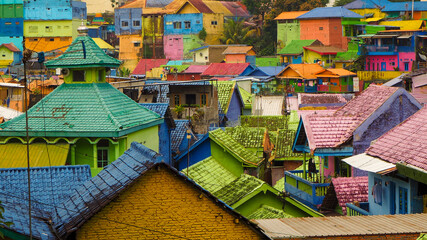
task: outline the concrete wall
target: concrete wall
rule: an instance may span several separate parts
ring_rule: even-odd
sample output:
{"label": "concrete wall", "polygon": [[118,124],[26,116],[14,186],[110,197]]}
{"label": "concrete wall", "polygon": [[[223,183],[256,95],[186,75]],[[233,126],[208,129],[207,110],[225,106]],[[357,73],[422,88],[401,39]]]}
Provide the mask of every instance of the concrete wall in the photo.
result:
{"label": "concrete wall", "polygon": [[119,55],[119,59],[122,60],[135,60],[139,58],[138,54],[140,51],[142,47],[142,42],[141,35],[136,34],[134,35],[120,35],[119,38],[120,39],[119,44],[120,50]]}
{"label": "concrete wall", "polygon": [[38,0],[36,1],[27,1],[24,6],[24,18],[27,20],[70,20],[73,18],[73,4],[76,11],[77,11],[74,17],[78,18],[82,13],[85,20],[87,11],[82,9],[84,4],[84,8],[87,7],[85,3],[73,3],[69,0]]}
{"label": "concrete wall", "polygon": [[282,23],[278,22],[277,27],[277,45],[278,51],[279,51],[287,45],[293,40],[300,40],[300,25],[298,20],[288,20],[293,22],[288,22]]}
{"label": "concrete wall", "polygon": [[347,50],[347,38],[343,36],[343,29],[340,18],[331,18],[329,19],[312,19],[300,20],[300,40],[306,40],[317,39],[325,45],[330,45],[338,47]]}
{"label": "concrete wall", "polygon": [[159,126],[154,126],[152,127],[147,128],[128,134],[127,137],[127,148],[130,148],[130,144],[135,141],[136,142],[140,143],[145,146],[157,152],[159,152],[159,137],[158,133],[159,129]]}
{"label": "concrete wall", "polygon": [[23,5],[21,1],[21,4],[0,4],[0,18],[23,18]]}
{"label": "concrete wall", "polygon": [[0,33],[0,37],[7,37],[11,36],[16,37],[23,36],[23,18],[0,18],[0,29],[1,29]]}
{"label": "concrete wall", "polygon": [[[115,31],[116,35],[122,35],[127,34],[125,35],[139,34],[141,33],[142,25],[142,9],[140,8],[125,8],[121,9],[115,9]],[[139,21],[139,26],[134,24],[134,21]]]}
{"label": "concrete wall", "polygon": [[31,38],[29,37],[25,39],[26,48],[37,52],[43,52],[50,51],[55,49],[59,49],[64,52],[69,46],[72,42],[72,37],[70,36],[68,37],[33,37]]}
{"label": "concrete wall", "polygon": [[166,35],[162,38],[164,39],[163,44],[164,42],[164,54],[166,59],[175,60],[182,60],[183,58],[184,49],[183,40],[183,36],[181,35]]}
{"label": "concrete wall", "polygon": [[198,38],[198,35],[194,34],[190,35],[183,35],[183,59],[192,59],[192,53],[188,52],[191,50],[202,46],[203,42],[203,41]]}
{"label": "concrete wall", "polygon": [[188,182],[177,176],[164,167],[152,169],[147,172],[86,222],[83,226],[77,230],[76,239],[101,239],[107,237],[113,239],[169,239],[173,236],[180,236],[189,239],[260,239],[256,232],[241,220],[237,221],[238,219],[216,203]]}
{"label": "concrete wall", "polygon": [[[176,35],[193,34],[197,34],[202,30],[203,26],[203,14],[199,13],[191,13],[189,14],[171,14],[165,15],[164,20],[164,34],[167,35]],[[179,23],[181,24],[180,28],[175,28],[174,23]],[[190,27],[186,27],[186,22],[190,23]]]}
{"label": "concrete wall", "polygon": [[229,54],[225,55],[225,62],[228,63],[245,63],[246,61],[246,55],[244,54]]}
{"label": "concrete wall", "polygon": [[70,20],[60,20],[56,21],[25,21],[23,25],[24,25],[24,35],[27,37],[70,37],[77,35],[77,28],[73,28],[77,24]]}
{"label": "concrete wall", "polygon": [[205,48],[191,53],[193,56],[193,61],[199,63],[208,63],[209,61],[209,48]]}

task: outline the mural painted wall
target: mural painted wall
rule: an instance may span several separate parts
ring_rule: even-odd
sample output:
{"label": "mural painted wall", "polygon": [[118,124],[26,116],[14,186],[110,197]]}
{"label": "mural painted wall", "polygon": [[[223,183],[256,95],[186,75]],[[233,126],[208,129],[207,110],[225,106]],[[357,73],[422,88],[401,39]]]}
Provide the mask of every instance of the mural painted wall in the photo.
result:
{"label": "mural painted wall", "polygon": [[192,53],[189,52],[190,50],[201,47],[203,45],[203,41],[198,38],[198,35],[191,34],[193,35],[184,35],[182,36],[183,40],[183,59],[192,59]]}

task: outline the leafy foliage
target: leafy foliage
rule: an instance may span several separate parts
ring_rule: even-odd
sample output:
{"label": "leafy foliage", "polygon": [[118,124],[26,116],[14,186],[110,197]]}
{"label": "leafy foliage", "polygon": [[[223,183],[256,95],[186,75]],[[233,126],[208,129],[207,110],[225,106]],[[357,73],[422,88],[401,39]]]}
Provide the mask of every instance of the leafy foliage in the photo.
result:
{"label": "leafy foliage", "polygon": [[354,1],[355,0],[339,0],[335,2],[334,5],[335,7],[339,6],[343,6]]}
{"label": "leafy foliage", "polygon": [[198,35],[199,39],[203,40],[204,41],[206,40],[207,34],[206,29],[203,27],[201,31],[200,31]]}
{"label": "leafy foliage", "polygon": [[224,26],[224,30],[220,38],[220,41],[225,44],[245,44],[249,42],[250,37],[252,37],[256,35],[256,30],[244,26],[244,21],[240,21],[238,20],[236,21],[232,19],[228,19]]}

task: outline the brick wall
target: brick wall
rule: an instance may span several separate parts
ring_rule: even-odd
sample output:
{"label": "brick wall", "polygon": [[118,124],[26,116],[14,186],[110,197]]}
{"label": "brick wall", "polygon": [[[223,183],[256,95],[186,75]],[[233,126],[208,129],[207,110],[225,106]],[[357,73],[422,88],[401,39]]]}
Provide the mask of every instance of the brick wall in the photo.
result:
{"label": "brick wall", "polygon": [[[414,240],[418,238],[420,234],[416,233],[417,234],[394,234],[374,235],[354,236],[346,236],[326,237],[312,237],[306,239],[319,240],[337,240],[344,239],[359,240]],[[295,240],[299,240],[302,238],[292,238]]]}
{"label": "brick wall", "polygon": [[191,239],[260,239],[261,237],[243,221],[238,219],[224,208],[219,206],[206,196],[199,190],[165,167],[161,166],[157,169],[151,169],[89,220],[77,231],[77,239],[179,239],[183,237]]}

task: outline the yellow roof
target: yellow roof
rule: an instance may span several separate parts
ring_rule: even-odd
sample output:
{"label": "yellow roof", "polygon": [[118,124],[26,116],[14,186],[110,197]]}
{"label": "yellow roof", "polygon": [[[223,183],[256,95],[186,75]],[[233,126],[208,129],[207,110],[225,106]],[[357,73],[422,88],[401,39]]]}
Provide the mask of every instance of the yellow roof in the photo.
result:
{"label": "yellow roof", "polygon": [[115,48],[100,38],[93,38],[94,42],[102,49],[107,49],[114,50]]}
{"label": "yellow roof", "polygon": [[303,14],[307,13],[309,11],[292,11],[288,12],[283,12],[273,20],[284,20],[295,19]]}
{"label": "yellow roof", "polygon": [[379,22],[379,25],[393,26],[397,26],[400,27],[400,30],[416,30],[421,29],[423,22],[423,20],[408,20],[404,21],[383,21]]}
{"label": "yellow roof", "polygon": [[220,1],[204,1],[205,4],[215,13],[223,13],[226,17],[230,16],[234,16],[233,15]]}
{"label": "yellow roof", "polygon": [[361,19],[361,21],[370,22],[380,21],[380,20],[384,18],[382,17],[376,17],[378,18],[373,18]]}
{"label": "yellow roof", "polygon": [[[69,148],[69,144],[63,143],[58,143],[54,145],[42,143],[31,143],[30,146],[30,167],[36,167],[59,166],[65,165],[67,159]],[[27,167],[27,160],[26,156],[27,152],[25,144],[17,143],[9,143],[5,144],[0,144],[0,168],[20,168]]]}

